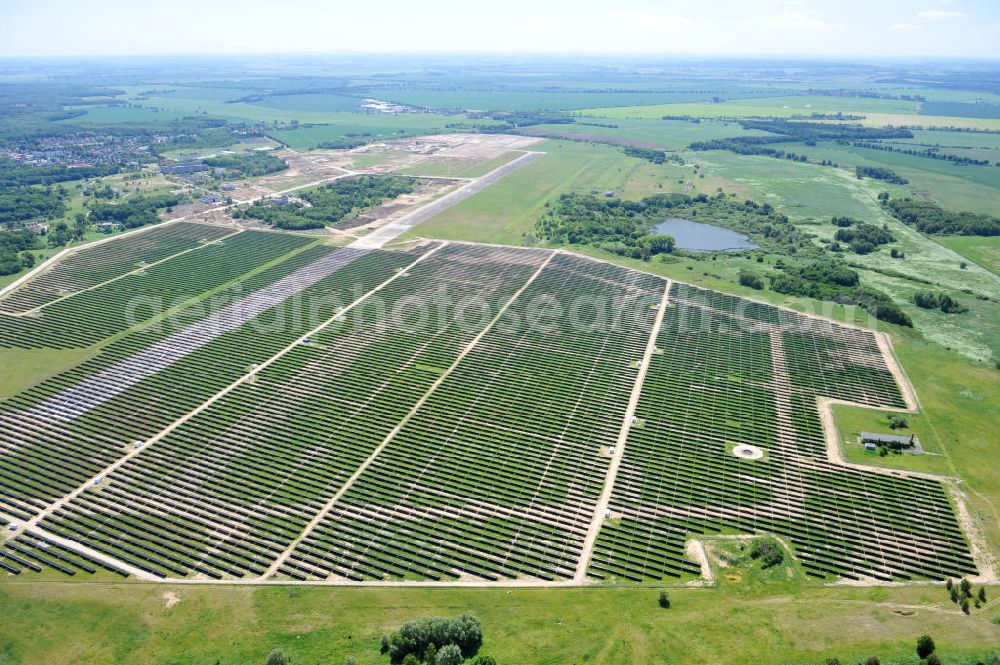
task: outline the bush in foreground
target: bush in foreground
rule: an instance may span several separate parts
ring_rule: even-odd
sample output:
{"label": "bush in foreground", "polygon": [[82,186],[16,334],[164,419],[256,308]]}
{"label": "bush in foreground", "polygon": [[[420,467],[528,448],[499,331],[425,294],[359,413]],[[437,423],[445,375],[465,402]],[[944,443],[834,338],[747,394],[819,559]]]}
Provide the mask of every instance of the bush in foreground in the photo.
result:
{"label": "bush in foreground", "polygon": [[389,654],[393,663],[403,663],[409,656],[413,656],[418,662],[429,653],[433,653],[429,647],[440,649],[439,654],[452,644],[457,647],[463,659],[470,658],[475,655],[482,643],[482,628],[480,620],[469,612],[456,617],[425,617],[405,623],[395,632],[382,640],[382,651]]}
{"label": "bush in foreground", "polygon": [[935,645],[933,639],[928,635],[921,635],[918,639],[916,645],[916,652],[919,658],[925,659],[935,651]]}

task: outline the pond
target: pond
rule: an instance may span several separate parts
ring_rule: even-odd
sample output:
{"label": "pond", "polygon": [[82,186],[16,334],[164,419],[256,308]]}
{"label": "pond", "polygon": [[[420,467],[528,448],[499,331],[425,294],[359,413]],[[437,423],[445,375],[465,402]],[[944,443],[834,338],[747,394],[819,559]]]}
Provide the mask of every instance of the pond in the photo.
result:
{"label": "pond", "polygon": [[679,248],[694,251],[711,251],[754,249],[759,247],[746,236],[728,229],[709,224],[696,222],[679,218],[668,218],[654,227],[653,233],[669,235],[674,237]]}

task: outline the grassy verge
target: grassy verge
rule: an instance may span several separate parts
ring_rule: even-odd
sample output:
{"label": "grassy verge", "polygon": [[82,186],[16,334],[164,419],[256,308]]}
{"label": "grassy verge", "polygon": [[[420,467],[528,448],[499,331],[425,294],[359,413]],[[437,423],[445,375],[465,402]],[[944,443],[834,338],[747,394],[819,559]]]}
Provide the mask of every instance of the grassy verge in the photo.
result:
{"label": "grassy verge", "polygon": [[996,606],[965,616],[949,602],[942,587],[889,589],[799,587],[758,574],[752,587],[729,582],[716,589],[671,589],[672,609],[657,607],[658,590],[647,588],[506,589],[272,588],[53,583],[0,585],[0,610],[5,618],[0,631],[0,661],[7,663],[182,663],[192,665],[263,663],[269,650],[280,646],[296,665],[344,662],[350,656],[363,665],[389,662],[378,653],[378,639],[404,621],[429,614],[453,615],[469,609],[483,619],[485,639],[481,650],[503,663],[532,665],[666,663],[819,663],[832,656],[851,663],[876,654],[886,663],[916,663],[913,650],[917,635],[932,634],[945,663],[971,663],[1000,644],[1000,626],[990,621],[1000,610]]}

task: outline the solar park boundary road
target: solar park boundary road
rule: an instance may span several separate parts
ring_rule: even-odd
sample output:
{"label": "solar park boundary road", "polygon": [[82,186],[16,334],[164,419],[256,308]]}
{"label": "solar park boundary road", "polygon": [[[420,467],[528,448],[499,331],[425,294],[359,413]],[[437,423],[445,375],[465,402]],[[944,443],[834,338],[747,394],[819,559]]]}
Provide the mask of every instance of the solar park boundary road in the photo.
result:
{"label": "solar park boundary road", "polygon": [[[803,570],[820,581],[912,582],[981,573],[941,479],[846,467],[830,462],[816,399],[838,399],[875,408],[908,409],[903,377],[874,333],[563,252],[461,243],[435,243],[405,251],[365,250],[338,264],[338,249],[309,250],[265,283],[278,285],[300,265],[331,265],[321,278],[302,287],[307,292],[339,289],[348,280],[366,279],[370,287],[345,310],[333,310],[321,325],[283,336],[249,336],[246,321],[95,404],[74,400],[64,409],[58,396],[158,343],[149,338],[72,381],[58,377],[0,404],[0,522],[22,526],[5,534],[0,565],[7,573],[49,568],[86,574],[101,567],[147,579],[202,583],[433,584],[564,585],[599,581],[660,582],[697,577],[701,566],[684,556],[687,540],[723,532],[774,533],[792,544]],[[434,303],[427,326],[415,333],[373,304],[376,292],[389,306]],[[740,459],[730,451],[736,444],[753,444],[767,453],[759,460]],[[252,371],[240,350],[252,339],[266,354]],[[497,316],[478,321],[467,313],[475,301]],[[156,428],[133,448],[132,428]],[[350,313],[360,316],[360,326],[346,325]],[[177,394],[150,389],[166,384]]]}

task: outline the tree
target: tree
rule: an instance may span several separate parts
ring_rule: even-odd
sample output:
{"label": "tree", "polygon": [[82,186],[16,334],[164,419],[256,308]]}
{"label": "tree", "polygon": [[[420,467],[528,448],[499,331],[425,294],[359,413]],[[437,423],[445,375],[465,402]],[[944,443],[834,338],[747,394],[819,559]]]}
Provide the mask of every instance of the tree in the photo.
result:
{"label": "tree", "polygon": [[875,656],[870,656],[865,660],[864,665],[880,665],[880,660]]}
{"label": "tree", "polygon": [[963,578],[960,583],[960,587],[963,597],[967,597],[971,595],[971,584],[967,578]]}
{"label": "tree", "polygon": [[986,601],[986,594],[985,587],[981,587],[979,590],[977,597],[981,603],[985,603]]}
{"label": "tree", "polygon": [[738,278],[740,285],[759,290],[764,289],[764,283],[760,276],[754,273],[749,272],[739,271]]}
{"label": "tree", "polygon": [[932,654],[928,656],[926,661],[926,665],[941,665],[941,661],[937,654]]}
{"label": "tree", "polygon": [[920,636],[917,640],[916,645],[916,652],[919,658],[925,659],[935,651],[935,645],[933,640],[930,636],[925,634]]}
{"label": "tree", "polygon": [[454,618],[440,617],[425,617],[407,622],[387,638],[388,652],[392,663],[401,663],[409,655],[413,655],[418,661],[423,660],[428,663],[427,658],[431,645],[435,647],[429,662],[433,663],[433,656],[436,655],[437,646],[443,647],[450,644],[457,645],[465,658],[470,658],[475,655],[482,643],[482,624],[472,613],[466,613]]}
{"label": "tree", "polygon": [[450,644],[443,647],[437,654],[435,662],[436,665],[461,665],[463,659],[461,651],[458,646],[454,644]]}
{"label": "tree", "polygon": [[266,661],[266,665],[289,665],[290,662],[287,656],[285,656],[282,650],[276,647],[269,655]]}
{"label": "tree", "polygon": [[926,309],[934,309],[938,307],[938,300],[936,295],[929,291],[922,291],[914,294],[913,299],[915,304],[919,307]]}
{"label": "tree", "polygon": [[954,585],[953,580],[949,577],[946,581],[946,590],[951,591]]}
{"label": "tree", "polygon": [[966,614],[969,614],[970,609],[968,599],[963,599],[961,602],[961,607],[962,611]]}
{"label": "tree", "polygon": [[666,609],[670,609],[671,605],[667,591],[661,591],[659,595],[658,601],[659,607]]}
{"label": "tree", "polygon": [[422,662],[423,662],[429,665],[433,665],[435,662],[437,653],[437,649],[434,643],[429,643],[423,653]]}

